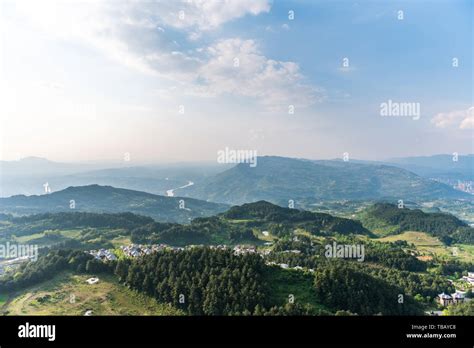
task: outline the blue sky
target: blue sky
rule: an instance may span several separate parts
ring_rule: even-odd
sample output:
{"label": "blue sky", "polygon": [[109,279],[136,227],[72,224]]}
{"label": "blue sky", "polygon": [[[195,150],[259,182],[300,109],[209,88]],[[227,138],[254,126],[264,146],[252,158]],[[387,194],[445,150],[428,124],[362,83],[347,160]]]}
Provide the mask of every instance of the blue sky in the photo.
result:
{"label": "blue sky", "polygon": [[[136,162],[157,162],[216,159],[216,152],[226,147],[257,150],[259,154],[314,158],[337,158],[347,151],[352,158],[371,159],[444,153],[472,153],[474,120],[472,79],[473,1],[271,1],[267,0],[189,1],[20,1],[1,1],[0,88],[5,99],[0,106],[2,159],[13,159],[33,155],[63,161],[120,159],[127,152]],[[380,107],[389,100],[398,103],[416,103],[420,108],[420,117],[381,117]],[[294,20],[288,18],[289,11],[294,11]],[[459,66],[452,66],[455,57]]]}

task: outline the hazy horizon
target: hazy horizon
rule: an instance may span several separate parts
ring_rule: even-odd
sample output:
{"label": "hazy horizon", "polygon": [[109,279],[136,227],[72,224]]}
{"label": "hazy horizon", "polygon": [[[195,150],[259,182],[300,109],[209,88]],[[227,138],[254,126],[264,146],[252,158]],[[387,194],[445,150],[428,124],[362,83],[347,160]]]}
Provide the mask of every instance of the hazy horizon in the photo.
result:
{"label": "hazy horizon", "polygon": [[[221,165],[225,166],[230,164],[228,163],[219,163],[215,160],[187,161],[145,161],[137,162],[112,159],[82,161],[78,160],[58,161],[49,159],[49,158],[37,156],[27,156],[19,159],[7,160],[0,160],[0,162],[19,162],[29,160],[42,160],[54,163],[63,164],[85,164],[107,166],[107,165],[131,167],[138,166],[148,166],[173,165],[177,166],[182,165]],[[427,158],[439,156],[452,156],[452,154],[442,153],[437,154],[421,156],[393,157],[375,160],[373,160],[362,158],[351,158],[350,161],[384,162],[388,162],[391,160],[422,157]],[[283,156],[272,154],[258,154],[258,157],[282,157],[295,159],[314,160],[312,161],[325,160],[343,160],[343,157],[319,158],[311,158],[287,156]],[[457,156],[474,156],[474,153],[461,153]]]}

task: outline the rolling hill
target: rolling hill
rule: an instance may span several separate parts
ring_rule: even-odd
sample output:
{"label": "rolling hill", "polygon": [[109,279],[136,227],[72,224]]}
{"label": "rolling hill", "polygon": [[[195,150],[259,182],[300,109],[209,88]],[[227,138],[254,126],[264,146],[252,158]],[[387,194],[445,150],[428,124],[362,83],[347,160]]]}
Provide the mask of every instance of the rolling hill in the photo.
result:
{"label": "rolling hill", "polygon": [[[29,196],[19,195],[6,198],[0,198],[0,212],[17,215],[27,215],[31,214],[78,211],[100,213],[110,213],[129,212],[142,215],[149,216],[159,221],[185,223],[196,217],[210,216],[224,211],[229,207],[224,204],[218,204],[189,198],[171,197],[166,197],[143,192],[116,188],[109,186],[90,185],[88,186],[72,187],[46,195],[37,195]],[[75,207],[71,209],[71,201],[74,201]]]}
{"label": "rolling hill", "polygon": [[444,213],[426,213],[421,210],[417,209],[398,208],[397,205],[385,203],[377,203],[360,213],[359,217],[365,227],[382,235],[392,235],[401,233],[407,231],[412,231],[425,232],[440,239],[444,243],[448,245],[454,242],[459,243],[474,244],[474,228],[470,227],[465,223],[452,215]]}
{"label": "rolling hill", "polygon": [[186,225],[177,224],[153,223],[132,230],[132,241],[136,243],[152,244],[157,243],[165,243],[175,245],[202,244],[239,244],[243,243],[258,244],[263,243],[255,236],[262,231],[268,231],[272,236],[285,237],[291,236],[295,230],[303,230],[317,236],[329,236],[337,234],[344,235],[352,235],[356,234],[373,236],[371,232],[366,229],[357,221],[332,216],[328,214],[303,211],[295,209],[283,208],[265,201],[261,201],[233,207],[224,213],[212,217],[198,218]]}
{"label": "rolling hill", "polygon": [[448,186],[419,176],[406,170],[392,166],[384,165],[337,161],[314,161],[280,157],[266,156],[259,157],[257,166],[252,168],[247,164],[239,164],[234,167],[205,180],[201,183],[180,191],[181,195],[218,202],[232,204],[240,204],[262,200],[287,206],[289,200],[312,200],[316,201],[335,200],[399,199],[410,200],[425,200],[445,198],[458,198],[473,199],[472,195],[457,191]]}
{"label": "rolling hill", "polygon": [[317,213],[281,207],[262,201],[233,207],[227,211],[213,216],[196,218],[188,224],[182,224],[171,222],[158,222],[149,217],[134,214],[129,212],[119,213],[63,212],[47,213],[16,217],[5,215],[0,218],[0,243],[12,242],[25,243],[33,243],[42,247],[62,244],[79,249],[93,249],[99,247],[111,247],[117,243],[130,242],[145,244],[165,243],[176,246],[184,246],[194,244],[216,245],[223,244],[229,245],[246,244],[261,245],[266,241],[258,238],[266,230],[275,238],[280,237],[284,238],[292,236],[296,230],[303,231],[316,236],[357,235],[375,236],[357,221],[336,217],[323,213]]}

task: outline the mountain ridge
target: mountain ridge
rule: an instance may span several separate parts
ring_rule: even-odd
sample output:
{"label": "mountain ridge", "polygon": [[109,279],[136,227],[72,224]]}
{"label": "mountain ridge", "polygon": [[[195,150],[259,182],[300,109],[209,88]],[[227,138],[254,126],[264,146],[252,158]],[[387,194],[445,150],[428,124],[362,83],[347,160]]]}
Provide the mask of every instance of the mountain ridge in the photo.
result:
{"label": "mountain ridge", "polygon": [[78,211],[112,213],[129,212],[149,216],[157,220],[169,222],[187,222],[196,217],[215,215],[227,209],[228,205],[207,202],[192,198],[174,197],[166,197],[145,192],[99,185],[94,184],[85,186],[72,186],[63,190],[43,195],[17,195],[6,198],[0,198],[0,212],[20,215],[24,215],[53,212]]}
{"label": "mountain ridge", "polygon": [[235,205],[263,200],[282,205],[287,205],[289,200],[308,199],[313,199],[317,201],[326,200],[384,199],[425,200],[444,198],[457,198],[474,199],[472,195],[456,190],[447,185],[433,181],[401,168],[384,164],[368,164],[326,160],[311,160],[272,156],[258,157],[257,167],[252,168],[247,164],[239,164],[196,185],[181,192],[182,195],[207,200]]}

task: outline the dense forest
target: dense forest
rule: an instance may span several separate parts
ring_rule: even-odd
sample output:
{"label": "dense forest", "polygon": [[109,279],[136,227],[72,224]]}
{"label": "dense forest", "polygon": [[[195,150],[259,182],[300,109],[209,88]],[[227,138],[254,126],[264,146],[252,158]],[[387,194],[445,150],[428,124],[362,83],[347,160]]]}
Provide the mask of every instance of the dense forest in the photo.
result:
{"label": "dense forest", "polygon": [[157,298],[159,302],[170,303],[194,315],[229,315],[253,313],[258,305],[265,307],[266,292],[269,288],[262,280],[262,271],[265,266],[262,259],[257,255],[234,256],[230,251],[217,251],[206,248],[195,248],[191,250],[179,252],[167,252],[147,256],[139,260],[130,261],[126,260],[121,260],[117,263],[116,272],[120,280],[133,288],[147,293]]}
{"label": "dense forest", "polygon": [[210,218],[195,218],[189,225],[185,225],[166,223],[151,223],[133,230],[131,236],[132,242],[137,243],[146,243],[150,244],[163,243],[181,246],[192,244],[225,244],[250,243],[255,244],[260,241],[254,235],[251,228],[238,224],[232,224],[225,220],[218,217],[212,217]]}
{"label": "dense forest", "polygon": [[[423,313],[419,305],[415,302],[411,296],[405,295],[402,289],[394,286],[379,278],[373,277],[355,267],[351,267],[351,263],[343,262],[331,262],[326,264],[326,267],[321,267],[316,269],[314,282],[318,298],[321,298],[322,303],[332,308],[339,308],[363,315],[372,315],[376,314],[391,315],[421,315]],[[398,302],[400,298],[404,298],[402,302]]]}
{"label": "dense forest", "polygon": [[396,205],[387,203],[378,203],[366,210],[367,218],[372,219],[372,226],[374,228],[373,221],[377,221],[384,225],[388,225],[393,226],[393,234],[399,233],[405,231],[415,231],[426,232],[438,238],[443,242],[448,245],[454,242],[459,243],[474,244],[474,228],[470,227],[465,223],[452,215],[443,213],[426,213],[418,209],[411,210],[407,208],[400,208]]}
{"label": "dense forest", "polygon": [[[329,214],[321,213],[317,213],[296,209],[284,208],[265,201],[244,204],[240,206],[235,206],[231,208],[226,212],[220,215],[228,219],[247,220],[252,220],[258,222],[260,226],[268,225],[271,232],[277,236],[288,235],[295,228],[301,228],[306,230],[315,235],[331,235],[336,233],[343,234],[354,234],[371,235],[370,231],[364,228],[360,222],[348,219],[336,217]],[[279,231],[277,227],[283,227]]]}
{"label": "dense forest", "polygon": [[57,213],[50,213],[40,214],[18,217],[14,217],[7,215],[7,224],[0,225],[0,232],[4,237],[10,235],[20,236],[33,234],[47,230],[58,230],[62,229],[90,227],[95,228],[111,228],[132,229],[150,223],[154,221],[151,217],[142,216],[126,212],[117,214],[76,212],[61,212]]}

